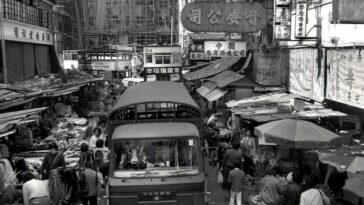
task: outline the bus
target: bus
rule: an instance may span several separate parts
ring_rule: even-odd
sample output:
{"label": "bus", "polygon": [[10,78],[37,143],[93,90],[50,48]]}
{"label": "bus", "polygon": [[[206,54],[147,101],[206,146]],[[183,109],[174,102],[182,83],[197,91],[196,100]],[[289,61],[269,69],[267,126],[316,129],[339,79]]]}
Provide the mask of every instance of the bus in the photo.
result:
{"label": "bus", "polygon": [[201,149],[201,141],[203,122],[201,110],[189,94],[185,86],[181,83],[166,81],[155,81],[136,84],[126,89],[108,115],[108,142],[111,153],[109,168],[106,200],[111,205],[121,204],[125,205],[146,204],[155,204],[198,205],[205,204],[206,198],[206,184],[203,157]]}
{"label": "bus", "polygon": [[63,69],[78,69],[79,67],[78,54],[78,50],[64,50],[63,53]]}

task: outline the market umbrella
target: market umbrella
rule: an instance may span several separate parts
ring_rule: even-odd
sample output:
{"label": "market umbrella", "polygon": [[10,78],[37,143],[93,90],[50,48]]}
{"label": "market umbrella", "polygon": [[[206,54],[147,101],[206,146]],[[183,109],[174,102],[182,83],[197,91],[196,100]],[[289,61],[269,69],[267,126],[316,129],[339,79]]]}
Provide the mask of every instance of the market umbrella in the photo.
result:
{"label": "market umbrella", "polygon": [[347,145],[342,145],[342,146],[330,149],[326,149],[318,150],[314,151],[319,154],[318,155],[320,162],[326,164],[330,165],[334,167],[340,172],[347,172],[349,176],[353,176],[360,172],[364,172],[364,145],[355,145],[351,146]]}
{"label": "market umbrella", "polygon": [[310,149],[327,147],[336,146],[340,144],[340,136],[332,132],[313,123],[307,121],[291,119],[285,119],[267,123],[262,125],[255,128],[254,133],[257,137],[262,137],[264,136],[267,142],[287,147],[301,149]]}
{"label": "market umbrella", "polygon": [[360,204],[360,201],[362,202],[361,204],[364,204],[364,174],[362,173],[354,177],[348,178],[345,183],[345,186],[343,187],[343,191],[344,197],[343,195],[344,200],[345,200],[353,204]]}

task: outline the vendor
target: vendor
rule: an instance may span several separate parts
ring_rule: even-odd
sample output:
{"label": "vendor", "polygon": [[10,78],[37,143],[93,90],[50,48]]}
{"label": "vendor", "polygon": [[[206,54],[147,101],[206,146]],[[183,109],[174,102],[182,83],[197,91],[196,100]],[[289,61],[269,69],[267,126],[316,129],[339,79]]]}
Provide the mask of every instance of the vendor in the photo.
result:
{"label": "vendor", "polygon": [[52,123],[50,121],[49,117],[46,112],[43,112],[41,116],[41,119],[39,121],[39,126],[41,130],[41,138],[43,139],[47,137],[48,137],[49,134],[51,129],[52,129]]}
{"label": "vendor", "polygon": [[281,196],[284,192],[284,187],[280,180],[277,176],[278,172],[278,168],[276,167],[272,167],[269,171],[268,175],[264,177],[261,181],[260,191],[259,196],[260,200],[266,204],[267,205],[279,205],[281,201]]}
{"label": "vendor", "polygon": [[51,170],[56,169],[59,167],[65,167],[65,161],[63,153],[58,151],[58,146],[55,142],[51,142],[49,146],[50,152],[45,156],[40,169],[40,172],[42,179],[48,179],[50,174]]}
{"label": "vendor", "polygon": [[94,129],[94,134],[91,138],[90,141],[90,146],[92,149],[96,147],[96,142],[98,139],[102,139],[105,143],[105,141],[104,137],[101,132],[101,128],[98,128],[98,127]]}

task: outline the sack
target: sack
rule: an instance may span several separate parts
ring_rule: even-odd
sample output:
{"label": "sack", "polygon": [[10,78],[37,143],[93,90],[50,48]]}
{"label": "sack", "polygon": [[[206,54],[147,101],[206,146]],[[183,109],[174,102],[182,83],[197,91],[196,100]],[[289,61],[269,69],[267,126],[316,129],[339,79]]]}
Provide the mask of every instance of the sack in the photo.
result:
{"label": "sack", "polygon": [[217,182],[220,184],[224,183],[223,182],[223,176],[221,172],[220,173],[219,171],[218,176]]}

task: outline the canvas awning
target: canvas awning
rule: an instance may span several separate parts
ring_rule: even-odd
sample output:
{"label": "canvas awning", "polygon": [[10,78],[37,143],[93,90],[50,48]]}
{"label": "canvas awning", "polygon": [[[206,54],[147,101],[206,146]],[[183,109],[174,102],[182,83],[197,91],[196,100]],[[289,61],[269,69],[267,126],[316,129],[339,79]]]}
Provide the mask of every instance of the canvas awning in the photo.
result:
{"label": "canvas awning", "polygon": [[130,124],[122,125],[117,127],[114,131],[112,135],[112,140],[125,139],[141,139],[162,138],[188,137],[199,137],[199,132],[197,128],[194,124],[182,122],[171,122],[167,123],[150,123]]}
{"label": "canvas awning", "polygon": [[184,78],[189,81],[194,80],[210,77],[217,74],[229,69],[232,66],[239,61],[241,57],[237,57],[236,56],[232,57],[225,57],[215,61],[211,64],[199,70],[193,72],[189,72],[184,75]]}
{"label": "canvas awning", "polygon": [[226,70],[212,77],[207,79],[207,80],[212,82],[216,84],[218,88],[223,88],[245,77],[245,76],[239,74],[229,70]]}

